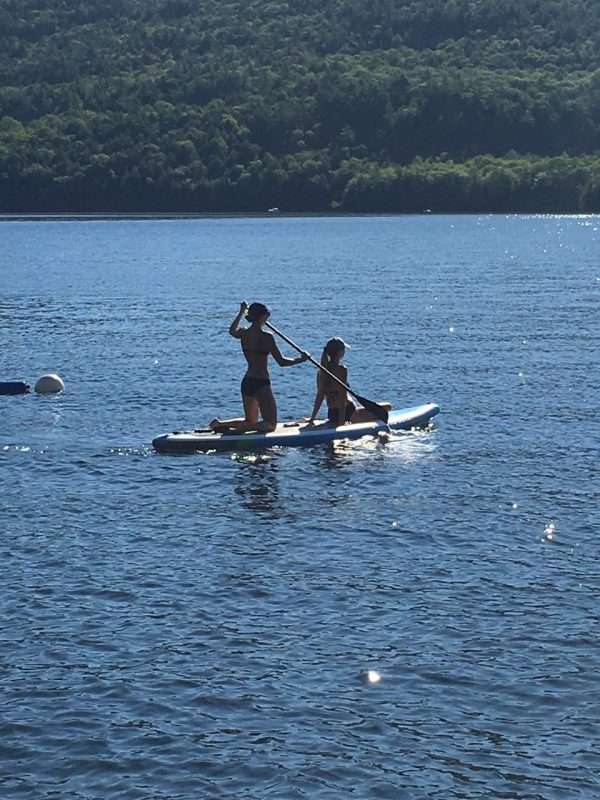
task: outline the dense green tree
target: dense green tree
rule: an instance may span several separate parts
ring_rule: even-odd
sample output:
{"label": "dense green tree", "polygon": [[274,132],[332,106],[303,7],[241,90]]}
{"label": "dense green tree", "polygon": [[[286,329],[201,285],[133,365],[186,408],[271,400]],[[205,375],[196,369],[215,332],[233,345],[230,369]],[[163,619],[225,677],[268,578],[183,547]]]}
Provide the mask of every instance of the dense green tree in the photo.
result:
{"label": "dense green tree", "polygon": [[262,210],[275,205],[285,210],[412,211],[519,211],[600,210],[600,4],[591,0],[257,0],[89,0],[0,0],[0,210]]}

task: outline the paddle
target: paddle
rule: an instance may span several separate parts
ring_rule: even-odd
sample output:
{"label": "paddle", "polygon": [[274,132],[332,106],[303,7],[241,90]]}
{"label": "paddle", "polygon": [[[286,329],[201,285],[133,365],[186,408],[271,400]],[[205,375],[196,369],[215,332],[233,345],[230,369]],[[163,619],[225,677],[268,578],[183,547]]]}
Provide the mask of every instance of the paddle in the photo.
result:
{"label": "paddle", "polygon": [[[307,354],[310,362],[319,369],[328,375],[333,380],[351,395],[358,400],[361,405],[369,411],[372,415],[386,423],[388,422],[389,414],[388,410],[376,403],[359,395],[355,392],[334,374],[311,356]],[[289,345],[301,354],[305,352],[298,345],[269,322],[266,320],[265,325]]]}

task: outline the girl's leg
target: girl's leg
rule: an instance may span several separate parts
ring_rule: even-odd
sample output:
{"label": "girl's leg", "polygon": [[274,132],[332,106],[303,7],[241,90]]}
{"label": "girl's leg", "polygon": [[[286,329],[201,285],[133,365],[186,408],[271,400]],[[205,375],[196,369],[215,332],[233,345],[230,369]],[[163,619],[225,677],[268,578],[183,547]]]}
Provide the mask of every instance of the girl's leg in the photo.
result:
{"label": "girl's leg", "polygon": [[254,396],[242,395],[245,416],[243,424],[255,427],[258,421],[259,415],[259,400]]}
{"label": "girl's leg", "polygon": [[[244,402],[247,418],[237,429],[242,432],[251,430],[266,433],[270,432],[275,430],[277,425],[277,411],[276,402],[270,386],[266,386],[258,392],[256,397],[248,398],[244,397]],[[250,415],[246,403],[247,401],[251,401],[255,404]],[[259,409],[262,416],[262,421],[258,422],[258,415]]]}
{"label": "girl's leg", "polygon": [[[369,413],[367,409],[361,407],[356,410],[353,414],[351,420],[351,424],[366,422],[370,421],[374,421],[378,418]],[[390,412],[392,409],[392,404],[387,402],[383,402],[378,404]]]}
{"label": "girl's leg", "polygon": [[257,429],[257,425],[259,413],[259,404],[256,397],[252,397],[242,394],[245,416],[244,418],[236,418],[225,420],[214,419],[208,425],[216,432],[221,432],[234,429],[245,430]]}
{"label": "girl's leg", "polygon": [[262,421],[255,427],[262,432],[270,432],[275,430],[277,425],[277,407],[275,398],[270,385],[269,385],[260,390],[257,396],[259,406],[262,419]]}
{"label": "girl's leg", "polygon": [[[268,433],[275,430],[277,425],[277,410],[276,401],[270,385],[260,390],[256,396],[250,397],[242,394],[245,416],[243,420],[238,419],[225,421],[213,420],[210,424],[214,431],[230,430],[235,429],[241,432],[252,430]],[[263,420],[258,422],[259,410]]]}
{"label": "girl's leg", "polygon": [[242,417],[237,418],[233,418],[225,420],[221,420],[218,418],[212,419],[207,426],[217,433],[236,428],[245,423],[245,419]]}

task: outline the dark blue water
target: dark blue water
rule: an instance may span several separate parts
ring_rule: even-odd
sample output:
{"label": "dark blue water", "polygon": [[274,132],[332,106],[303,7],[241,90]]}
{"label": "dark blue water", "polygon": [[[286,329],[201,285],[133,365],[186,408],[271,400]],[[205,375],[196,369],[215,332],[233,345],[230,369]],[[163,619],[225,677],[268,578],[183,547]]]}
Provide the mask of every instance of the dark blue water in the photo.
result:
{"label": "dark blue water", "polygon": [[[0,398],[0,797],[4,800],[126,800],[407,798],[544,800],[600,797],[598,718],[600,547],[598,520],[600,219],[589,217],[386,217],[382,218],[254,219],[0,223],[0,379],[28,379],[57,370],[67,383],[64,396]],[[370,441],[246,456],[159,457],[148,446],[153,436],[170,429],[197,426],[216,414],[238,413],[242,357],[226,329],[241,299],[261,299],[273,307],[273,321],[315,354],[332,334],[352,342],[348,363],[354,386],[364,394],[406,405],[435,400],[443,407],[434,432],[398,435],[388,445]],[[272,372],[282,419],[310,412],[315,373],[306,365]],[[382,674],[379,684],[365,684],[358,675],[369,668]]]}

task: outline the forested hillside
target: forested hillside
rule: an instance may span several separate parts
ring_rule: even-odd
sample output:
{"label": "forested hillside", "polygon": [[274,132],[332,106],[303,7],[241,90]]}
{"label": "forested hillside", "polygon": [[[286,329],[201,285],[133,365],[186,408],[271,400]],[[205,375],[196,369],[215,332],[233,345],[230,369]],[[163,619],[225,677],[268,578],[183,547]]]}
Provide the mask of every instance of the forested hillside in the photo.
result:
{"label": "forested hillside", "polygon": [[413,211],[600,211],[600,2],[596,0],[217,0],[0,0],[0,210],[262,211],[274,205],[286,210]]}

